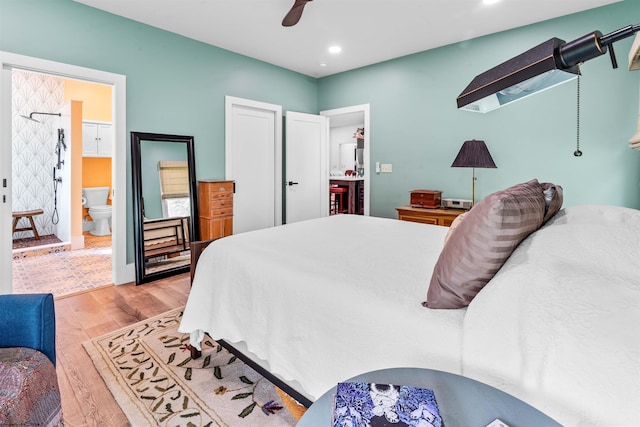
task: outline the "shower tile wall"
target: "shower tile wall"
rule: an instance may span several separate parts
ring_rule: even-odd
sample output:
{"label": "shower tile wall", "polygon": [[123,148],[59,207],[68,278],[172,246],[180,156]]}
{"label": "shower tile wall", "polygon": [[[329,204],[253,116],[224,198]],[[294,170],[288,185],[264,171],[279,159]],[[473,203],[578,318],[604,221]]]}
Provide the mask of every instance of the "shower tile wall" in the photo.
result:
{"label": "shower tile wall", "polygon": [[[28,115],[35,111],[39,112],[58,113],[64,105],[64,79],[59,77],[19,70],[12,70],[12,77],[12,198],[12,211],[43,209],[45,214],[34,217],[39,234],[44,235],[55,234],[56,228],[52,221],[52,215],[54,210],[53,171],[57,159],[55,149],[57,138],[57,129],[61,127],[60,118],[56,116],[38,115],[33,116],[42,123],[37,123],[24,119],[21,115]],[[33,237],[33,232],[15,232],[13,238],[24,238]],[[23,218],[17,228],[28,226],[28,221]]]}

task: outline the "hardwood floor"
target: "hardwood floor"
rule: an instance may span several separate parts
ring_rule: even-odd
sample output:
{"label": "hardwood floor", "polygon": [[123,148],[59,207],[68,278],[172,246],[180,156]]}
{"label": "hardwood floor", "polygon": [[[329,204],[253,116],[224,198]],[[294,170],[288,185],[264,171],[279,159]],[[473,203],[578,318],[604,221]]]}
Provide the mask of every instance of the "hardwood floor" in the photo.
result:
{"label": "hardwood floor", "polygon": [[189,273],[179,275],[138,286],[131,284],[116,286],[110,285],[93,290],[55,299],[56,321],[56,343],[57,371],[61,394],[64,423],[66,427],[94,426],[129,426],[128,420],[110,393],[82,346],[84,341],[162,313],[185,304],[190,288],[190,278]]}

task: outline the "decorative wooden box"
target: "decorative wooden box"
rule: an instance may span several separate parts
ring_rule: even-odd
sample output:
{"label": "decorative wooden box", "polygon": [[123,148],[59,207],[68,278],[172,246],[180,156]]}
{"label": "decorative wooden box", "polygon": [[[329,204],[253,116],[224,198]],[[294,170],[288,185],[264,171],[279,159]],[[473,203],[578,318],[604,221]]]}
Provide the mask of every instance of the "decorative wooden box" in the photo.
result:
{"label": "decorative wooden box", "polygon": [[435,209],[441,207],[441,196],[442,192],[434,190],[414,190],[410,192],[410,207]]}

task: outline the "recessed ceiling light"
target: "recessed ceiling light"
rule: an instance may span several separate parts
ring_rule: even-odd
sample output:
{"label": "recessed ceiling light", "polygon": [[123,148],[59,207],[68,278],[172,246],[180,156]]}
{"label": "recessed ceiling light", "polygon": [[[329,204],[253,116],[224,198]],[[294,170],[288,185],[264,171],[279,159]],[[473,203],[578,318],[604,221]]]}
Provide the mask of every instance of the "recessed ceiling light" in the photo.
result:
{"label": "recessed ceiling light", "polygon": [[328,49],[330,53],[336,54],[341,52],[342,48],[341,47],[336,45],[337,46],[332,46]]}
{"label": "recessed ceiling light", "polygon": [[328,65],[325,63],[320,63],[319,65],[322,67],[326,67]]}

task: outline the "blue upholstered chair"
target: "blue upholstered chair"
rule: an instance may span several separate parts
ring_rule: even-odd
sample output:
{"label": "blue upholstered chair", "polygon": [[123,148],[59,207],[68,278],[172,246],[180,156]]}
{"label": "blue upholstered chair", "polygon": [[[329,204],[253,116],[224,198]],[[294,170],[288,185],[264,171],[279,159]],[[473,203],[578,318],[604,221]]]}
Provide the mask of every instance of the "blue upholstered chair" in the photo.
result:
{"label": "blue upholstered chair", "polygon": [[55,366],[56,362],[55,347],[55,315],[53,294],[15,294],[13,295],[0,295],[0,347],[26,347],[40,351],[46,355]]}
{"label": "blue upholstered chair", "polygon": [[60,395],[55,367],[56,360],[55,347],[55,315],[53,294],[17,294],[15,295],[0,295],[0,384],[0,424],[27,425],[59,425],[62,421]]}

